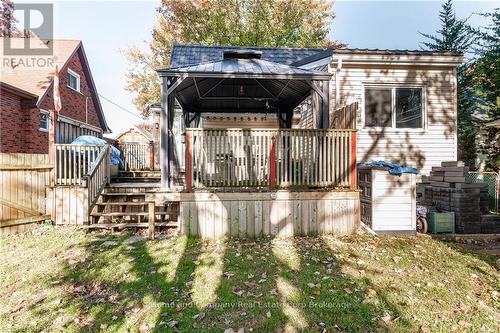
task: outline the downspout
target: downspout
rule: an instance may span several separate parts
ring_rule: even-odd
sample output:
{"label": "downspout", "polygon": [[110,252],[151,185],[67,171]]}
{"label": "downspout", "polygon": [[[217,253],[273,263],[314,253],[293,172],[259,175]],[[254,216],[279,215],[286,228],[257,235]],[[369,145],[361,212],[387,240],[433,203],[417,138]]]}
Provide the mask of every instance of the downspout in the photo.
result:
{"label": "downspout", "polygon": [[335,103],[334,112],[339,108],[340,102],[339,83],[339,78],[342,67],[342,59],[338,59],[336,64],[337,64],[335,71]]}

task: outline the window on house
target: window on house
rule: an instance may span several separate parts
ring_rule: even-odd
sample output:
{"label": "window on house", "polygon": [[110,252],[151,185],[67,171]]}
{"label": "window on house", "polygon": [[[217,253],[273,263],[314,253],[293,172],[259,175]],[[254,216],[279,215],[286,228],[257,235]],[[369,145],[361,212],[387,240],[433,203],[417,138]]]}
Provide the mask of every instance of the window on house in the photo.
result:
{"label": "window on house", "polygon": [[72,70],[68,69],[68,86],[72,89],[76,91],[80,92],[80,76]]}
{"label": "window on house", "polygon": [[43,131],[48,131],[49,129],[49,120],[48,113],[42,112],[40,114],[40,130]]}
{"label": "window on house", "polygon": [[407,128],[423,128],[423,123],[422,88],[399,88],[394,87],[390,88],[382,87],[369,87],[365,89],[365,127],[384,127]]}
{"label": "window on house", "polygon": [[390,89],[374,88],[367,88],[365,91],[365,126],[370,127],[390,127],[392,123],[392,106],[391,95],[392,93]]}
{"label": "window on house", "polygon": [[422,92],[420,88],[396,88],[396,128],[422,128]]}

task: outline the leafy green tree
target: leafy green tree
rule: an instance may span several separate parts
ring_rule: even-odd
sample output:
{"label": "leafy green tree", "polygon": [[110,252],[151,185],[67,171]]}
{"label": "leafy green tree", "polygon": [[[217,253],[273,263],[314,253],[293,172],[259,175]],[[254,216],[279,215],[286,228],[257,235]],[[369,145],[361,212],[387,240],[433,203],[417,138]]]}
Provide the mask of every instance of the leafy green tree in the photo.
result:
{"label": "leafy green tree", "polygon": [[[480,95],[486,102],[486,110],[489,120],[493,120],[500,119],[500,9],[498,8],[492,13],[481,14],[487,19],[491,19],[491,24],[478,32],[480,37],[476,51],[479,57],[474,66],[474,82],[478,88]],[[500,170],[500,130],[495,128],[489,128],[486,132],[486,139],[482,149],[487,156],[487,161],[486,168],[497,171]]]}
{"label": "leafy green tree", "polygon": [[134,104],[146,116],[148,104],[160,100],[160,86],[154,69],[168,66],[172,46],[176,43],[185,43],[215,45],[232,45],[274,47],[335,47],[340,45],[328,39],[330,21],[334,18],[331,1],[325,0],[196,0],[191,1],[179,0],[163,0],[158,10],[158,17],[149,47],[149,53],[142,52],[137,48],[130,48],[127,53],[130,65],[126,89],[135,93]]}
{"label": "leafy green tree", "polygon": [[[458,123],[458,157],[472,167],[474,167],[477,153],[475,141],[478,130],[478,125],[472,114],[477,109],[479,100],[473,85],[473,62],[468,62],[457,67],[457,73],[458,89],[457,93]],[[443,4],[439,15],[441,23],[440,29],[434,34],[421,33],[427,40],[422,42],[423,48],[434,51],[441,51],[460,52],[467,53],[472,51],[476,36],[475,32],[467,23],[467,19],[458,19],[453,8],[453,4],[452,0],[447,0]]]}

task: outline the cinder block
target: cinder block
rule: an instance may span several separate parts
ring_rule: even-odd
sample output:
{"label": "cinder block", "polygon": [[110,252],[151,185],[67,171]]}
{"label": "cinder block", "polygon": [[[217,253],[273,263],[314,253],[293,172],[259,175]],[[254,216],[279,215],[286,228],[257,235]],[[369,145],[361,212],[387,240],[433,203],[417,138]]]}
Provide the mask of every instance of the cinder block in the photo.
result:
{"label": "cinder block", "polygon": [[444,167],[464,167],[464,162],[462,161],[443,161],[442,163],[441,161],[441,166]]}
{"label": "cinder block", "polygon": [[445,182],[456,183],[466,183],[470,181],[465,177],[446,177],[445,175],[444,180]]}

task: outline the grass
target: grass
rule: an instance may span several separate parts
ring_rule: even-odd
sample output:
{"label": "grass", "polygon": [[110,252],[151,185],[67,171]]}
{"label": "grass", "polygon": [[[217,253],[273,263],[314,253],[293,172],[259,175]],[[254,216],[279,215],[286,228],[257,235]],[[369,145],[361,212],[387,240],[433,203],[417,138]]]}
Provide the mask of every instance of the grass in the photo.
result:
{"label": "grass", "polygon": [[499,275],[493,257],[427,237],[375,237],[365,234],[355,236],[310,238],[204,241],[177,236],[153,241],[142,241],[126,244],[130,234],[87,234],[71,228],[38,229],[35,234],[0,238],[0,331],[12,332],[49,331],[84,332],[98,331],[109,332],[223,332],[231,327],[236,333],[241,327],[247,332],[341,331],[352,332],[384,331],[399,332],[421,331],[425,332],[448,331],[493,332],[500,330],[499,302],[500,290]]}

